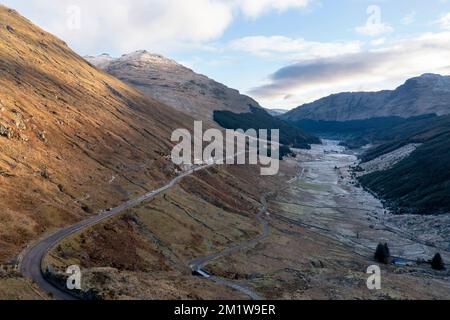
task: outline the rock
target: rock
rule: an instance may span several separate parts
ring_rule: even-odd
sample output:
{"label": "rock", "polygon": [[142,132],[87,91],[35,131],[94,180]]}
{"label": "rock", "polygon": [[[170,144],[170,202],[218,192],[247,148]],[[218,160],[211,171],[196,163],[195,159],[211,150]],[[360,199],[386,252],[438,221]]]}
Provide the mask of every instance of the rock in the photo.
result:
{"label": "rock", "polygon": [[0,176],[6,177],[7,178],[14,177],[14,175],[9,172],[6,171],[2,169],[0,169]]}
{"label": "rock", "polygon": [[46,143],[47,142],[46,133],[45,131],[39,131],[38,134],[38,138],[42,141]]}
{"label": "rock", "polygon": [[7,137],[5,138],[11,139],[13,138],[15,134],[14,130],[5,126],[1,124],[0,125],[0,136]]}
{"label": "rock", "polygon": [[50,175],[47,168],[44,168],[41,172],[40,174],[43,178],[48,180],[49,178],[50,180]]}

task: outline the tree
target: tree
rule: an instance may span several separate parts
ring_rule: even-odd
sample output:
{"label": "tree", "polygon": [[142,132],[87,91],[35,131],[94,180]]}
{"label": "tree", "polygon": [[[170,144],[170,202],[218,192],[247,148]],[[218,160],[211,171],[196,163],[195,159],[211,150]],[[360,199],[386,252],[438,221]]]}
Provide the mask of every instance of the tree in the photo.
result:
{"label": "tree", "polygon": [[445,269],[445,265],[443,260],[440,254],[438,252],[434,257],[431,262],[431,265],[434,270],[443,270]]}
{"label": "tree", "polygon": [[388,246],[386,242],[385,244],[380,243],[377,247],[375,254],[375,260],[379,262],[384,264],[388,264],[390,260],[390,251]]}

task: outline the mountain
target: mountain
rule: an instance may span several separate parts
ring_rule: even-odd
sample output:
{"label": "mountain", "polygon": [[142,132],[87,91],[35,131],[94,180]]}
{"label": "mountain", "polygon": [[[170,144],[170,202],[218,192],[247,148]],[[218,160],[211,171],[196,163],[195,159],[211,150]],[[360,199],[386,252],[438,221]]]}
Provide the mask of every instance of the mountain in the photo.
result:
{"label": "mountain", "polygon": [[113,77],[93,67],[70,49],[65,43],[36,26],[13,10],[0,5],[0,185],[0,262],[15,256],[27,243],[45,233],[83,219],[99,210],[116,205],[154,188],[175,175],[175,168],[168,158],[172,148],[170,136],[173,130],[193,121],[186,115],[145,96],[138,91]]}
{"label": "mountain", "polygon": [[[450,212],[450,203],[447,198],[450,193],[450,180],[448,164],[450,160],[448,145],[450,141],[450,77],[433,74],[426,74],[410,79],[396,90],[364,93],[342,93],[333,95],[295,109],[279,117],[311,133],[322,137],[342,140],[341,144],[351,148],[359,148],[372,143],[373,146],[360,155],[362,163],[358,173],[361,184],[384,200],[387,206],[395,213],[433,214]],[[367,167],[373,167],[374,163],[376,169],[366,171]]]}
{"label": "mountain", "polygon": [[222,110],[237,113],[250,112],[249,104],[259,106],[257,102],[249,97],[241,94],[236,90],[227,87],[203,75],[198,74],[176,62],[160,55],[150,53],[146,51],[137,51],[118,58],[112,58],[106,55],[95,57],[85,57],[89,62],[116,77],[137,88],[149,96],[177,109],[188,113],[198,120],[213,121],[213,110]]}
{"label": "mountain", "polygon": [[288,146],[307,148],[313,143],[320,143],[319,139],[303,131],[299,128],[272,116],[253,99],[241,94],[237,90],[229,88],[224,85],[213,80],[160,55],[152,54],[146,51],[139,51],[124,55],[117,59],[104,55],[96,57],[86,57],[86,60],[127,83],[135,87],[148,96],[162,102],[190,115],[197,120],[202,120],[213,126],[219,125],[224,128],[231,129],[280,129],[280,139],[282,143]]}
{"label": "mountain", "polygon": [[280,116],[288,112],[287,110],[281,109],[270,109],[266,108],[266,110],[270,115],[275,116]]}
{"label": "mountain", "polygon": [[435,74],[425,74],[421,76],[407,80],[405,84],[394,90],[389,90],[377,92],[340,93],[329,96],[308,104],[299,107],[289,112],[280,118],[293,122],[301,120],[330,121],[339,121],[362,120],[374,118],[393,117],[407,118],[427,114],[445,115],[450,113],[450,76],[443,76]]}

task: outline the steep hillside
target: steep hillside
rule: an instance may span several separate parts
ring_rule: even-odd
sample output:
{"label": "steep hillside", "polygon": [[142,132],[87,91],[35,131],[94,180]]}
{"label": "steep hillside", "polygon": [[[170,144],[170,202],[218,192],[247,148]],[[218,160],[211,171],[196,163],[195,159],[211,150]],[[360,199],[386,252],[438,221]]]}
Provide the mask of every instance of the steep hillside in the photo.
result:
{"label": "steep hillside", "polygon": [[391,117],[395,116],[405,118],[428,114],[445,115],[450,113],[450,76],[444,76],[433,74],[425,74],[421,76],[407,80],[405,84],[394,90],[390,91],[345,93],[336,94],[299,107],[280,117],[286,120],[293,122],[306,119],[320,121],[340,121],[361,120],[375,118]]}
{"label": "steep hillside", "polygon": [[450,160],[448,144],[450,143],[450,116],[442,116],[440,117],[420,117],[378,132],[371,137],[371,141],[386,141],[366,151],[361,157],[362,163],[375,162],[386,156],[413,144],[421,144],[408,157],[386,170],[380,170],[376,172],[368,172],[360,180],[363,185],[380,195],[395,212],[409,212],[423,214],[450,213],[450,205],[447,199],[450,192],[450,180],[448,164]]}
{"label": "steep hillside", "polygon": [[389,207],[396,213],[408,213],[427,214],[450,213],[450,149],[448,145],[450,141],[450,132],[431,139],[418,148],[408,157],[397,164],[393,167],[387,170],[371,173],[360,178],[361,183],[379,195],[386,200]]}
{"label": "steep hillside", "polygon": [[191,123],[186,116],[144,96],[134,89],[93,67],[67,47],[65,43],[37,27],[13,10],[0,6],[0,198],[0,261],[11,259],[28,243],[43,233],[81,219],[101,208],[106,208],[161,184],[169,177],[174,175],[174,169],[166,158],[171,149],[170,134],[173,129],[181,126],[184,120]]}

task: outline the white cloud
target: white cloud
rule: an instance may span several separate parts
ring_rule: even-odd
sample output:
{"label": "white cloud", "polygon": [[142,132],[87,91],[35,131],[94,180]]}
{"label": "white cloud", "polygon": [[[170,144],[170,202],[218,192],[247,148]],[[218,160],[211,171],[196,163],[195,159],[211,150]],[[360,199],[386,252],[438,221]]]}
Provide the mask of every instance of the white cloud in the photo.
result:
{"label": "white cloud", "polygon": [[408,78],[429,72],[433,73],[450,74],[450,32],[442,32],[440,33],[428,33],[414,37],[392,42],[383,47],[369,49],[359,53],[342,55],[334,57],[318,59],[291,64],[270,75],[267,81],[260,86],[249,92],[264,105],[283,107],[293,107],[303,103],[312,101],[327,95],[344,91],[369,91],[393,88],[401,84]]}
{"label": "white cloud", "polygon": [[391,26],[385,23],[368,23],[367,25],[361,26],[355,28],[355,31],[360,34],[369,36],[376,37],[383,35],[383,34],[392,33],[394,30]]}
{"label": "white cloud", "polygon": [[243,13],[247,16],[255,18],[271,10],[275,10],[279,12],[282,12],[287,10],[293,8],[301,9],[306,7],[313,1],[309,0],[237,0],[236,2],[241,9]]}
{"label": "white cloud", "polygon": [[380,46],[386,43],[387,39],[383,37],[384,38],[379,38],[371,41],[370,44],[373,46]]}
{"label": "white cloud", "polygon": [[[74,49],[83,54],[110,51],[114,53],[123,53],[141,49],[147,49],[164,53],[182,48],[197,46],[219,38],[230,25],[237,14],[242,13],[247,17],[256,18],[272,10],[283,11],[292,8],[304,8],[313,0],[163,0],[135,0],[131,1],[113,0],[35,0],[31,1],[15,0],[3,0],[4,4],[14,8],[49,31],[67,41]],[[75,11],[69,9],[76,7],[80,9],[80,29],[72,29],[68,26]]]}
{"label": "white cloud", "polygon": [[443,16],[438,20],[438,24],[444,29],[449,29],[450,31],[450,13],[447,13],[447,14]]}
{"label": "white cloud", "polygon": [[410,25],[415,22],[416,17],[416,13],[415,11],[411,11],[411,12],[404,16],[401,21],[403,25]]}
{"label": "white cloud", "polygon": [[307,41],[301,38],[295,39],[283,36],[252,36],[233,40],[230,45],[232,49],[247,52],[260,57],[267,57],[276,56],[277,59],[282,59],[281,54],[288,59],[304,60],[316,58],[321,58],[334,56],[340,54],[355,53],[360,51],[362,45],[359,41],[339,42],[321,42]]}

